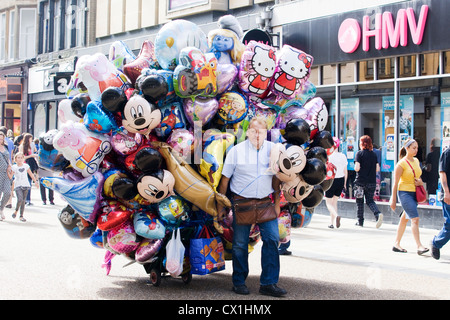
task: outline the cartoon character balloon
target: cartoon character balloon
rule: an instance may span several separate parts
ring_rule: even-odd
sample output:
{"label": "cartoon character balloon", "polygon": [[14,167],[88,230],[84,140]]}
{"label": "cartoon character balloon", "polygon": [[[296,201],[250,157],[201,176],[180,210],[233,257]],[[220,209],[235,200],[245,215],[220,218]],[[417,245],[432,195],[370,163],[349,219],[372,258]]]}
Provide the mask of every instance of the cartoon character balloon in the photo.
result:
{"label": "cartoon character balloon", "polygon": [[306,158],[304,149],[302,147],[295,145],[287,145],[279,143],[272,147],[270,158],[270,168],[276,175],[279,180],[284,182],[292,180],[303,170],[306,164]]}
{"label": "cartoon character balloon", "polygon": [[132,50],[128,47],[124,41],[116,41],[111,44],[109,51],[109,56],[108,54],[109,59],[114,65],[116,68],[123,71],[123,66],[135,60],[137,58],[136,57]]}
{"label": "cartoon character balloon", "polygon": [[206,35],[201,29],[201,28],[194,23],[186,20],[178,19],[180,20],[174,20],[166,24],[161,28],[156,36],[154,46],[155,44],[155,50],[156,58],[159,64],[163,69],[174,70],[179,63],[179,57],[181,49],[188,47],[195,47],[206,53],[208,47]]}
{"label": "cartoon character balloon", "polygon": [[131,86],[130,80],[126,76],[126,75],[117,69],[112,62],[108,60],[104,54],[100,53],[96,53],[94,54],[81,56],[78,60],[75,68],[79,76],[79,79],[87,89],[89,95],[92,100],[100,100],[101,93],[107,88],[112,86],[126,89]]}
{"label": "cartoon character balloon", "polygon": [[112,150],[110,139],[110,137],[102,134],[92,132],[86,128],[84,124],[68,121],[55,136],[53,140],[53,145],[56,150],[60,151],[67,160],[69,160],[73,168],[81,173],[85,178],[95,173],[98,169],[105,155]]}
{"label": "cartoon character balloon", "polygon": [[239,74],[239,85],[240,89],[249,94],[257,96],[262,96],[269,88],[270,81],[275,72],[276,62],[276,50],[272,47],[252,40],[248,44],[242,56]]}
{"label": "cartoon character balloon", "polygon": [[300,50],[285,44],[281,50],[277,52],[277,65],[271,86],[271,91],[280,97],[288,99],[295,97],[299,93],[301,92],[303,85],[309,77],[313,59],[313,57]]}

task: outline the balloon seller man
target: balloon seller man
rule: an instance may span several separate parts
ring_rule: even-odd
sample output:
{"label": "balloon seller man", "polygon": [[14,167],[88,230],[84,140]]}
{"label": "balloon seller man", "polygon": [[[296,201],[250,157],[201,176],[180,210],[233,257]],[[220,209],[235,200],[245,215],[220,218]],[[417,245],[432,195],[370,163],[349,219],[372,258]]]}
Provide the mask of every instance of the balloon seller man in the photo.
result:
{"label": "balloon seller man", "polygon": [[[229,186],[232,193],[233,229],[232,258],[233,271],[232,273],[233,291],[238,294],[249,294],[250,292],[245,282],[249,272],[248,259],[248,248],[251,225],[256,222],[259,227],[263,243],[261,255],[262,271],[260,277],[260,294],[278,297],[284,296],[287,291],[277,286],[280,269],[280,263],[278,251],[279,235],[277,218],[280,212],[280,181],[268,170],[271,148],[275,144],[267,140],[267,124],[264,118],[254,117],[250,122],[246,140],[231,148],[226,157],[222,172],[222,177],[217,191],[225,195]],[[226,209],[219,205],[218,210],[220,219],[225,213]],[[270,199],[269,194],[273,194],[274,202]]]}

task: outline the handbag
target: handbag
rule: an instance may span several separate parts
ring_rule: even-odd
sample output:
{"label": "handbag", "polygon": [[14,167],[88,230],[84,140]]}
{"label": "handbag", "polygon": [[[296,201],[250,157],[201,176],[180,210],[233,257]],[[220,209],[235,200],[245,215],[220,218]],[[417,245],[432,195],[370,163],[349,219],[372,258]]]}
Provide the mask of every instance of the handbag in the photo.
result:
{"label": "handbag", "polygon": [[180,227],[175,231],[173,231],[172,237],[167,244],[166,249],[166,269],[172,277],[177,277],[182,273],[183,269],[183,263],[185,248],[181,240]]}
{"label": "handbag", "polygon": [[204,225],[196,238],[191,238],[190,241],[189,257],[191,268],[191,274],[204,275],[223,270],[225,269],[224,249],[222,241],[220,237],[215,237],[208,227]]}
{"label": "handbag", "polygon": [[[415,191],[416,195],[416,199],[418,203],[422,203],[426,202],[427,198],[426,191],[422,184],[421,186],[416,186],[416,190]],[[405,159],[407,163],[408,163],[412,170],[415,178],[416,178],[415,172],[412,166],[409,162],[409,161]]]}
{"label": "handbag", "polygon": [[250,198],[246,198],[236,195],[233,198],[233,204],[234,214],[235,220],[238,225],[250,225],[258,223],[261,223],[273,220],[277,218],[277,214],[275,210],[275,206],[271,199],[268,197],[262,199]]}

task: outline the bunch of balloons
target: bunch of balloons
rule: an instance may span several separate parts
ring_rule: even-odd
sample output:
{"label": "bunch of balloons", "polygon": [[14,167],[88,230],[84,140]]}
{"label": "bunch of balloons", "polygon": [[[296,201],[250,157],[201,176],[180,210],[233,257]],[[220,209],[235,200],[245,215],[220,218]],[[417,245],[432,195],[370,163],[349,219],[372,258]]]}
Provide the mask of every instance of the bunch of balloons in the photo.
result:
{"label": "bunch of balloons", "polygon": [[[230,253],[232,237],[232,216],[231,211],[223,221],[217,221],[217,203],[230,208],[230,199],[216,191],[227,150],[245,139],[249,122],[254,116],[264,117],[270,130],[271,140],[277,143],[271,154],[270,170],[282,181],[283,205],[293,207],[279,219],[283,242],[288,240],[290,227],[307,225],[297,220],[302,207],[312,209],[322,200],[324,190],[335,175],[327,173],[327,150],[333,146],[332,136],[325,129],[328,117],[327,109],[322,99],[315,96],[315,87],[308,79],[314,58],[298,49],[285,45],[280,50],[252,40],[247,46],[239,42],[241,28],[238,24],[223,26],[206,36],[196,24],[184,20],[174,20],[161,27],[154,42],[145,41],[136,57],[123,41],[112,43],[108,58],[100,53],[80,57],[63,101],[58,106],[59,119],[62,124],[58,130],[51,130],[41,136],[39,160],[41,167],[60,173],[60,177],[45,177],[40,179],[46,187],[59,192],[69,205],[59,214],[60,221],[70,235],[77,238],[90,238],[93,245],[107,249],[105,264],[115,255],[120,254],[143,264],[153,261],[174,228],[200,228],[203,223],[212,223],[224,241],[226,253]],[[259,240],[259,230],[255,225],[250,235],[253,245]],[[226,16],[229,21],[237,21],[231,16]]]}

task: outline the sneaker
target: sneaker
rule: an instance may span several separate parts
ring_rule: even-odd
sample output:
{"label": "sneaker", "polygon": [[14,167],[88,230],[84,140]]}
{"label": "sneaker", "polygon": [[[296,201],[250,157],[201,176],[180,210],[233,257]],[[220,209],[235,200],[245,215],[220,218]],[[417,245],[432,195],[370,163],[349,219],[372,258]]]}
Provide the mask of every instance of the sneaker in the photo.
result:
{"label": "sneaker", "polygon": [[288,250],[283,250],[285,251],[279,251],[279,255],[291,255],[292,253],[292,252]]}
{"label": "sneaker", "polygon": [[334,227],[332,224],[328,226],[328,228],[333,229]]}
{"label": "sneaker", "polygon": [[434,259],[439,260],[440,258],[440,249],[434,246],[432,242],[430,243],[431,249],[431,255]]}
{"label": "sneaker", "polygon": [[278,287],[276,284],[271,284],[273,285],[268,285],[262,286],[261,284],[260,288],[259,293],[265,295],[276,297],[280,297],[286,295],[287,293],[287,291],[283,289]]}
{"label": "sneaker", "polygon": [[46,205],[46,201],[43,201],[43,205]]}
{"label": "sneaker", "polygon": [[21,217],[19,218],[21,222],[26,222],[26,219],[23,217]]}
{"label": "sneaker", "polygon": [[376,228],[380,228],[382,224],[383,220],[383,215],[381,212],[378,216],[376,224]]}
{"label": "sneaker", "polygon": [[50,205],[54,205],[56,204],[52,201],[50,201]]}
{"label": "sneaker", "polygon": [[236,293],[242,295],[248,295],[250,292],[246,285],[245,284],[243,285],[237,286],[233,286],[232,290]]}
{"label": "sneaker", "polygon": [[363,227],[363,222],[361,221],[357,221],[355,225],[361,227]]}

